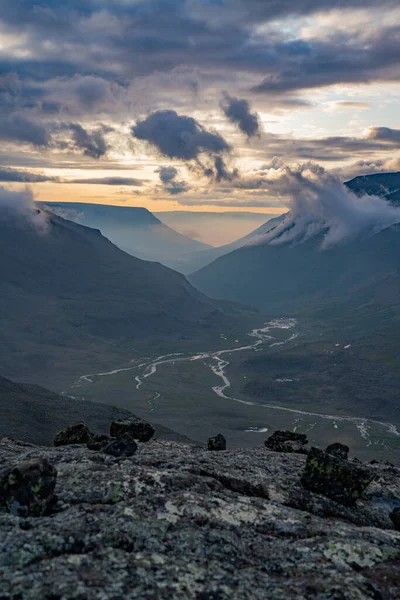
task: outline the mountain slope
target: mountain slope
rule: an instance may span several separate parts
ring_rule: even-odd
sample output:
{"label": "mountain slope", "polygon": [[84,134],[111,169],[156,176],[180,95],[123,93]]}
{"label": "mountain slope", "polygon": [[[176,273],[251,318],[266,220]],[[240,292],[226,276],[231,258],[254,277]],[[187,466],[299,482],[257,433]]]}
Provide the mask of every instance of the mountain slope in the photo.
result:
{"label": "mountain slope", "polygon": [[[39,386],[30,384],[22,384],[0,377],[0,437],[7,437],[15,439],[22,439],[29,443],[44,445],[52,445],[56,433],[65,427],[65,423],[75,423],[83,420],[94,433],[109,433],[110,421],[134,416],[131,412],[112,406],[74,399],[67,396],[61,396]],[[166,427],[155,425],[156,431],[155,438],[186,443],[194,443],[186,437],[176,433]]]}
{"label": "mountain slope", "polygon": [[260,245],[246,246],[220,258],[191,276],[190,281],[205,293],[217,298],[245,302],[265,311],[277,314],[295,313],[306,308],[336,301],[347,302],[353,307],[374,303],[398,308],[400,299],[400,226],[393,226],[375,235],[344,246],[337,246],[328,250],[320,250],[322,234],[301,244]]}
{"label": "mountain slope", "polygon": [[200,340],[213,334],[214,328],[229,320],[217,304],[196,291],[183,276],[157,263],[151,263],[137,259],[123,252],[101,235],[99,231],[76,224],[49,213],[47,230],[39,232],[25,221],[0,220],[0,361],[4,375],[44,384],[65,381],[66,375],[80,375],[95,366],[111,366],[115,360],[119,361],[139,345],[165,344],[171,347],[186,340]]}
{"label": "mountain slope", "polygon": [[187,253],[205,250],[211,246],[192,239],[175,231],[163,223],[145,208],[102,205],[83,203],[45,203],[51,211],[75,222],[100,230],[102,234],[123,250],[134,256],[147,260],[157,261],[170,266],[173,259]]}
{"label": "mountain slope", "polygon": [[366,194],[383,196],[387,198],[394,193],[399,192],[400,188],[400,172],[394,172],[390,173],[381,173],[363,176],[359,176],[345,183],[346,186],[358,195]]}

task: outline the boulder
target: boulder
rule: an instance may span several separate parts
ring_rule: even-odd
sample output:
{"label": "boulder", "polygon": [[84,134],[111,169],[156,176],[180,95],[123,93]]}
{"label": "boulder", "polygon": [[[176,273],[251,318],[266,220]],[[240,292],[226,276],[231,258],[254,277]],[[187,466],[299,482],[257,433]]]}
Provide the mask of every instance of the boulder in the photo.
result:
{"label": "boulder", "polygon": [[226,450],[226,441],[225,437],[221,434],[219,434],[214,437],[209,438],[208,443],[208,450],[213,451],[221,451]]}
{"label": "boulder", "polygon": [[87,444],[91,440],[92,436],[87,426],[82,422],[80,422],[69,426],[59,432],[55,437],[54,442],[54,446],[60,446],[74,444]]}
{"label": "boulder", "polygon": [[400,531],[400,507],[396,507],[390,515],[390,517],[393,523],[396,530],[399,531]]}
{"label": "boulder", "polygon": [[113,421],[110,428],[110,435],[117,438],[126,433],[128,433],[136,440],[140,442],[147,442],[154,436],[155,428],[149,423],[138,418],[129,418],[125,419]]}
{"label": "boulder", "polygon": [[352,506],[360,497],[363,492],[371,482],[374,476],[370,469],[355,464],[313,447],[309,452],[301,482],[305,489],[324,495],[346,506]]}
{"label": "boulder", "polygon": [[23,462],[13,468],[7,468],[0,472],[0,508],[16,516],[25,517],[30,516],[37,517],[49,514],[56,501],[56,497],[54,491],[56,483],[57,473],[56,468],[45,459],[39,459]]}
{"label": "boulder", "polygon": [[95,451],[99,451],[111,441],[110,437],[104,434],[97,434],[92,436],[91,440],[87,443],[87,448],[90,450]]}
{"label": "boulder", "polygon": [[265,446],[270,450],[278,452],[298,453],[307,454],[306,444],[308,444],[308,440],[306,435],[290,431],[281,431],[277,430],[265,442]]}
{"label": "boulder", "polygon": [[346,445],[341,443],[333,443],[329,445],[328,445],[325,451],[330,454],[339,458],[346,460],[348,459],[349,449],[350,448]]}
{"label": "boulder", "polygon": [[137,450],[137,445],[135,441],[129,433],[125,433],[120,436],[116,438],[111,441],[106,445],[102,447],[102,451],[107,454],[116,457],[129,457],[135,454]]}

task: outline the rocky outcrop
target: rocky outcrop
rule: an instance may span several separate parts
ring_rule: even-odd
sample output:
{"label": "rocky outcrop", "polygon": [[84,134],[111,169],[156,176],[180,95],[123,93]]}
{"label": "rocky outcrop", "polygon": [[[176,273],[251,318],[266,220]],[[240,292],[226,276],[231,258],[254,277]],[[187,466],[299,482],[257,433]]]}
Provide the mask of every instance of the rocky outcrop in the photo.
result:
{"label": "rocky outcrop", "polygon": [[372,480],[374,475],[371,469],[355,464],[329,453],[316,448],[312,448],[308,454],[304,473],[301,480],[302,485],[308,490],[322,494],[341,504],[349,506],[355,504]]}
{"label": "rocky outcrop", "polygon": [[120,436],[111,440],[109,443],[101,447],[102,452],[110,455],[116,457],[128,457],[132,456],[136,453],[137,449],[137,445],[135,441],[129,433],[125,433]]}
{"label": "rocky outcrop", "polygon": [[136,418],[128,418],[121,420],[113,421],[110,428],[110,433],[111,437],[118,437],[126,433],[130,434],[134,440],[141,442],[148,442],[154,435],[155,429],[149,422]]}
{"label": "rocky outcrop", "polygon": [[54,441],[54,446],[60,446],[74,444],[85,444],[91,441],[92,435],[85,423],[80,422],[75,424],[68,426],[56,434]]}
{"label": "rocky outcrop", "polygon": [[342,459],[347,460],[348,458],[349,452],[349,448],[347,445],[340,443],[336,442],[331,444],[327,446],[326,451],[327,453]]}
{"label": "rocky outcrop", "polygon": [[207,446],[209,451],[222,451],[226,450],[226,441],[225,437],[221,434],[218,434],[214,437],[209,438]]}
{"label": "rocky outcrop", "polygon": [[306,435],[290,431],[275,431],[265,442],[265,446],[270,450],[278,452],[296,453],[305,454],[307,453],[306,445],[309,443]]}
{"label": "rocky outcrop", "polygon": [[369,467],[375,476],[361,498],[350,508],[320,494],[304,489],[300,482],[308,458],[300,454],[272,452],[264,447],[213,452],[203,448],[153,440],[139,445],[133,457],[116,457],[82,446],[37,447],[4,440],[0,445],[0,467],[12,469],[27,461],[46,460],[58,470],[56,490],[58,500],[50,516],[22,517],[0,510],[0,575],[2,600],[140,600],[217,600],[387,600],[400,597],[400,532],[395,531],[390,515],[400,496],[400,470],[388,465],[378,464]]}

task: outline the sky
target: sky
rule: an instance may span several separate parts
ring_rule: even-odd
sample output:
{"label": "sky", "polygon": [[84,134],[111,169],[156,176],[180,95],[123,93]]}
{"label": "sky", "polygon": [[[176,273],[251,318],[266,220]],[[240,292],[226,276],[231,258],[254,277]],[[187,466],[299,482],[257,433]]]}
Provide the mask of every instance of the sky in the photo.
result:
{"label": "sky", "polygon": [[335,0],[127,0],[0,0],[0,185],[12,190],[30,189],[37,200],[87,202],[146,207],[152,211],[247,211],[280,214],[285,206],[285,193],[270,183],[281,170],[311,163],[322,167],[344,181],[360,174],[400,170],[400,8],[397,1]]}

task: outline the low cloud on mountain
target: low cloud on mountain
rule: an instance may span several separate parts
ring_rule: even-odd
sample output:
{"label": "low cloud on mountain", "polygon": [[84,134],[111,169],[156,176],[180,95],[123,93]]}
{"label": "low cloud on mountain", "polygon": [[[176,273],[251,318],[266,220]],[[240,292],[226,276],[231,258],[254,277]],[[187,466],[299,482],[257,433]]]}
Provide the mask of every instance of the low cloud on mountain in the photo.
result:
{"label": "low cloud on mountain", "polygon": [[45,232],[48,224],[46,213],[38,209],[34,201],[34,197],[32,192],[28,187],[21,191],[13,191],[0,186],[0,221],[12,221],[13,225],[32,225],[41,233]]}
{"label": "low cloud on mountain", "polygon": [[389,226],[400,222],[400,208],[393,207],[385,199],[375,196],[357,196],[348,190],[337,177],[315,164],[306,164],[296,168],[286,167],[270,172],[267,181],[269,192],[277,195],[290,210],[285,219],[271,232],[262,238],[261,243],[278,244],[303,241],[320,233],[324,235],[322,247],[326,249],[337,244],[349,242],[359,236],[374,234]]}

